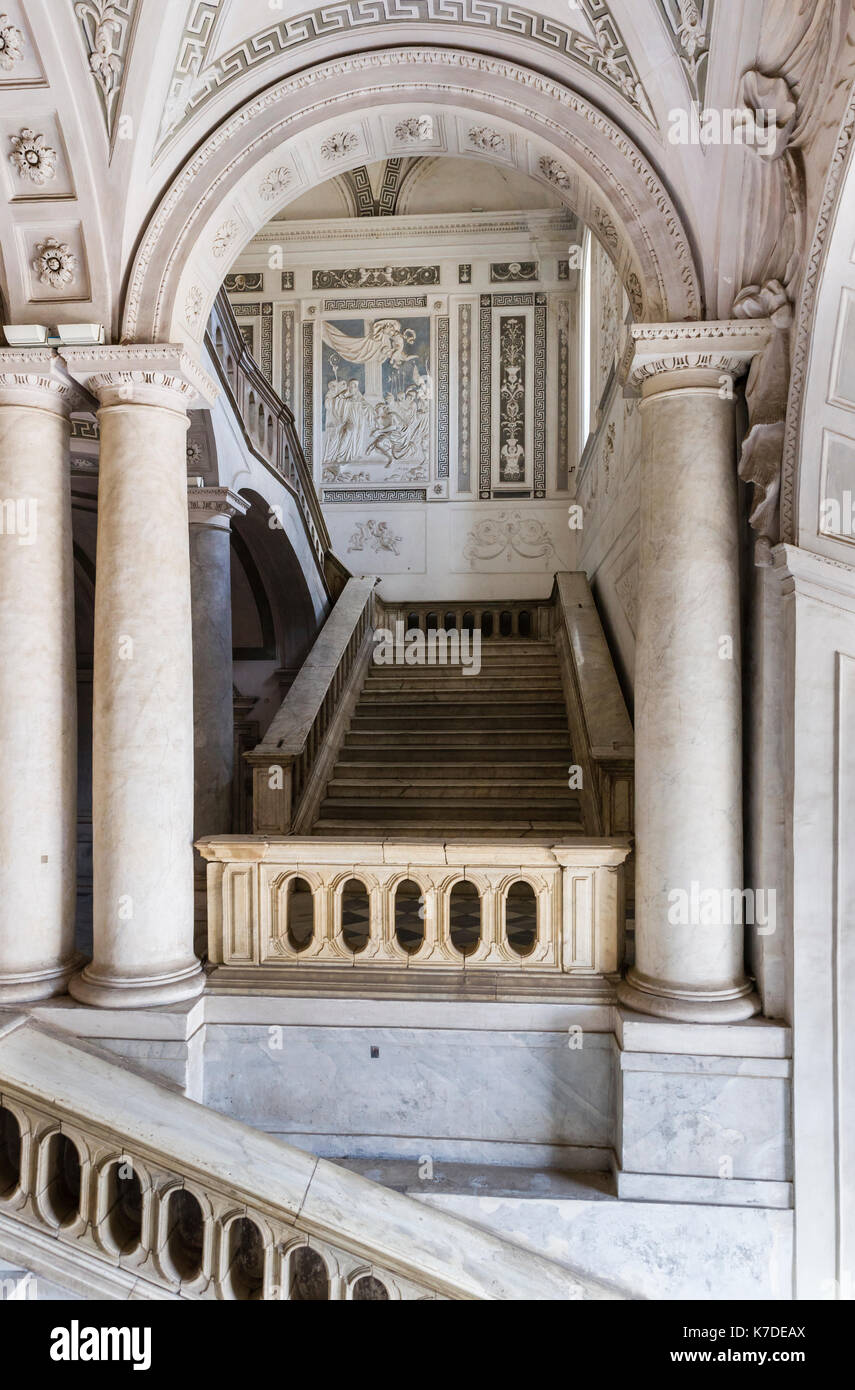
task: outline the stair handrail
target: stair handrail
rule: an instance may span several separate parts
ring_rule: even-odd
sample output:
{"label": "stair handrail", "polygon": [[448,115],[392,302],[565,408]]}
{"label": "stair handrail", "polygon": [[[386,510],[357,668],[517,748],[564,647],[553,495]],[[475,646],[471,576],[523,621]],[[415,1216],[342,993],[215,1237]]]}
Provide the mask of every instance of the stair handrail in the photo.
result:
{"label": "stair handrail", "polygon": [[304,813],[303,801],[316,804],[339,745],[335,732],[343,732],[373,645],[376,578],[349,579],[260,744],[243,756],[253,769],[253,834],[287,834],[311,817]]}
{"label": "stair handrail", "polygon": [[[34,1255],[34,1273],[54,1274],[58,1255],[73,1277],[76,1259],[83,1279],[87,1268],[110,1272],[118,1298],[123,1276],[135,1297],[251,1297],[273,1300],[289,1299],[290,1257],[307,1244],[325,1257],[333,1298],[348,1299],[359,1279],[375,1277],[387,1288],[386,1298],[519,1300],[616,1299],[622,1294],[499,1237],[201,1105],[64,1032],[18,1013],[0,1011],[0,1103],[13,1117],[21,1138],[17,1180],[0,1197],[0,1254],[9,1244]],[[203,1224],[199,1273],[192,1275],[170,1264],[171,1202],[178,1191],[197,1200]],[[77,1208],[58,1221],[49,1209],[51,1148],[61,1137],[76,1148],[80,1175]],[[116,1171],[129,1169],[140,1185],[142,1208],[137,1243],[131,1250],[110,1236]],[[263,1249],[263,1279],[256,1292],[234,1292],[234,1223],[249,1220]]]}
{"label": "stair handrail", "polygon": [[328,589],[332,587],[328,570],[332,554],[331,541],[309,462],[305,458],[293,413],[264,375],[247,347],[225,289],[221,288],[214,302],[206,333],[206,345],[225,396],[241,424],[246,445],[254,455],[272,471],[294,496],[322,577]]}

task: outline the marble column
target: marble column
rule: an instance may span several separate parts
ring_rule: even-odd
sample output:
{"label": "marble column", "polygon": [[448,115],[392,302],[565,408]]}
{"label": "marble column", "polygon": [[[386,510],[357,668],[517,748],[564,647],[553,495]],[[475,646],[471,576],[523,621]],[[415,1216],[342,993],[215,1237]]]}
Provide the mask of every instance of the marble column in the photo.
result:
{"label": "marble column", "polygon": [[0,627],[4,648],[0,664],[0,1004],[32,1000],[63,992],[76,963],[74,952],[76,794],[76,689],[69,441],[71,408],[86,408],[81,392],[63,373],[51,349],[1,349],[0,354]]}
{"label": "marble column", "polygon": [[642,430],[639,602],[635,681],[636,813],[636,960],[619,989],[620,1002],[637,1011],[685,1021],[726,1022],[749,1018],[760,1006],[744,967],[743,853],[739,559],[734,383],[771,336],[766,321],[636,326],[630,328],[623,366],[625,378],[641,390]]}
{"label": "marble column", "polygon": [[216,390],[206,373],[176,346],[69,349],[63,354],[70,370],[99,400],[100,445],[93,693],[93,961],[69,984],[72,995],[84,1002],[108,1008],[171,1004],[197,995],[205,981],[193,947],[193,686],[186,458],[187,411],[212,404]]}
{"label": "marble column", "polygon": [[[228,487],[190,487],[188,491],[192,617],[195,773],[194,778],[194,838],[231,832],[234,761],[234,696],[232,676],[232,648],[230,534],[232,517],[245,514],[251,504]],[[195,854],[195,898],[196,948],[201,954],[207,943],[206,862]]]}

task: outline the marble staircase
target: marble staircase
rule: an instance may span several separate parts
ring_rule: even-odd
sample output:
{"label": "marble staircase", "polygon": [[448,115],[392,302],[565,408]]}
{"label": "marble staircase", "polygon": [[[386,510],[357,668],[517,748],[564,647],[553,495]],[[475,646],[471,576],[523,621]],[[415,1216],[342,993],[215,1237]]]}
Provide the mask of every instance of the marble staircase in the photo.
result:
{"label": "marble staircase", "polygon": [[580,796],[568,787],[568,768],[574,763],[560,669],[554,641],[513,638],[484,641],[478,674],[464,674],[460,666],[369,666],[311,834],[349,838],[388,834],[562,837],[584,833]]}

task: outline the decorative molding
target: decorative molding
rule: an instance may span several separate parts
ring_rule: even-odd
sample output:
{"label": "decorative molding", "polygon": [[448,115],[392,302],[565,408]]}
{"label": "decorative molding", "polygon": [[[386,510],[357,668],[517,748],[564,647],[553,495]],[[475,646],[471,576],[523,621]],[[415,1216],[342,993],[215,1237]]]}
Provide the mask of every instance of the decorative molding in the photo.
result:
{"label": "decorative molding", "polygon": [[534,426],[533,439],[533,481],[535,498],[544,498],[546,494],[546,430],[547,328],[547,295],[536,293],[534,320],[534,380],[533,413]]}
{"label": "decorative molding", "polygon": [[535,305],[535,294],[531,292],[524,292],[514,293],[500,292],[492,295],[492,306],[498,308],[508,308],[531,307]]}
{"label": "decorative molding", "polygon": [[215,258],[221,259],[228,251],[240,234],[240,227],[234,219],[228,219],[217,229],[212,246],[212,253]]}
{"label": "decorative molding", "polygon": [[113,134],[131,32],[138,0],[76,0],[74,8],[79,21],[92,75],[96,83],[109,137]]}
{"label": "decorative molding", "polygon": [[19,134],[10,136],[13,149],[9,156],[10,161],[16,169],[19,176],[39,186],[43,186],[47,181],[55,178],[58,155],[56,150],[47,145],[43,135],[28,127],[22,127]]}
{"label": "decorative molding", "polygon": [[492,478],[491,466],[492,434],[491,404],[492,400],[492,297],[488,294],[480,296],[479,363],[480,382],[479,387],[480,407],[479,462],[479,492],[481,500],[489,500],[491,496]]}
{"label": "decorative molding", "polygon": [[241,273],[227,274],[224,278],[224,286],[228,294],[241,294],[257,292],[263,292],[264,286],[263,272],[247,272]]}
{"label": "decorative molding", "polygon": [[472,147],[484,152],[493,153],[507,152],[508,142],[504,135],[489,127],[473,127],[468,130],[467,135],[468,142]]}
{"label": "decorative molding", "polygon": [[[232,306],[236,319],[247,318],[260,318],[261,322],[258,343],[250,346],[250,351],[266,380],[273,386],[273,302],[238,303]],[[254,350],[255,345],[258,349],[257,356]]]}
{"label": "decorative molding", "polygon": [[304,455],[311,469],[314,463],[314,322],[304,321],[302,325],[302,443]]}
{"label": "decorative molding", "polygon": [[188,291],[185,302],[184,315],[187,326],[197,337],[200,324],[202,311],[204,304],[204,296],[202,290],[197,286],[192,286]]}
{"label": "decorative molding", "polygon": [[529,281],[535,281],[540,278],[539,265],[536,261],[522,262],[515,262],[494,263],[490,265],[490,280],[494,283]]}
{"label": "decorative molding", "polygon": [[[535,115],[530,105],[504,96],[501,103],[510,119],[530,118],[579,151],[583,163],[596,168],[598,178],[608,181],[636,240],[643,244],[642,269],[651,288],[647,293],[663,316],[697,318],[702,311],[702,299],[693,254],[675,207],[654,169],[635,145],[610,119],[570,89],[513,63],[455,50],[413,48],[351,55],[345,60],[327,62],[273,85],[222,122],[188,160],[160,202],[143,235],[131,270],[122,327],[127,338],[163,332],[162,320],[177,277],[188,261],[188,245],[211,200],[222,197],[221,180],[199,181],[198,176],[210,159],[244,136],[248,125],[257,117],[271,117],[273,122],[231,157],[229,179],[237,178],[240,165],[257,157],[260,146],[267,148],[274,135],[283,138],[296,117],[278,114],[286,97],[301,94],[305,118],[307,90],[340,77],[348,79],[354,92],[359,74],[382,73],[377,93],[390,89],[389,72],[421,58],[424,71],[437,74],[423,84],[428,92],[442,73],[444,93],[453,94],[476,74],[480,83],[488,82],[491,75],[537,93],[540,103],[554,101],[557,115],[570,114],[612,147],[606,157],[596,152],[580,133],[569,130],[564,120]],[[202,189],[191,212],[184,216],[176,241],[158,259],[157,284],[147,285],[148,272],[167,224],[191,186]],[[632,173],[619,171],[619,159],[628,165]],[[662,262],[674,272],[665,274]],[[454,69],[461,77],[452,81]]]}
{"label": "decorative molding", "polygon": [[178,344],[157,344],[153,345],[117,345],[98,347],[63,348],[61,356],[71,376],[100,401],[102,406],[130,404],[157,405],[169,408],[198,409],[212,407],[220,391],[208,372]]}
{"label": "decorative molding", "polygon": [[471,284],[472,276],[472,267],[471,263],[458,264],[458,284]]}
{"label": "decorative molding", "polygon": [[693,98],[703,104],[705,96],[711,32],[712,28],[714,0],[656,0],[658,8],[663,17],[686,75],[687,81]]}
{"label": "decorative molding", "polygon": [[281,377],[280,394],[282,399],[290,409],[294,410],[294,360],[295,346],[296,314],[293,309],[284,309],[281,315]]}
{"label": "decorative molding", "polygon": [[523,317],[508,315],[499,317],[499,482],[524,484],[528,473],[528,460],[526,456],[528,385],[528,366],[526,354],[526,323]]}
{"label": "decorative molding", "polygon": [[737,376],[743,374],[753,357],[768,345],[773,331],[771,324],[764,319],[738,320],[657,324],[629,324],[619,369],[619,377],[622,382],[638,387],[645,381],[661,373],[702,369]]}
{"label": "decorative molding", "polygon": [[0,405],[28,405],[67,415],[73,411],[82,412],[91,410],[91,402],[79,388],[78,384],[62,372],[63,364],[50,348],[16,348],[0,347]]}
{"label": "decorative molding", "polygon": [[295,275],[294,271],[281,271],[281,290],[284,292],[293,292],[295,287]]}
{"label": "decorative molding", "polygon": [[524,559],[547,559],[555,553],[555,546],[547,527],[539,519],[529,516],[524,517],[518,512],[502,511],[495,517],[488,517],[477,521],[468,534],[463,549],[463,555],[473,569],[477,561],[493,561],[504,556],[510,564],[515,554]]}
{"label": "decorative molding", "polygon": [[427,499],[426,489],[411,488],[361,489],[347,488],[337,489],[323,488],[323,504],[373,504],[396,503],[424,503]]}
{"label": "decorative molding", "polygon": [[252,504],[230,488],[225,486],[213,487],[188,487],[188,517],[190,524],[219,524],[224,529],[229,529],[229,521],[236,516],[244,516]]}
{"label": "decorative molding", "polygon": [[326,220],[297,225],[275,219],[258,230],[251,245],[261,248],[270,244],[329,245],[338,251],[343,244],[372,245],[378,241],[400,242],[402,231],[413,241],[446,237],[451,241],[491,234],[528,237],[556,235],[562,238],[575,229],[575,217],[568,209],[551,209],[528,213],[500,212],[484,214],[402,214],[393,225],[379,219],[368,227],[365,220],[357,218]]}
{"label": "decorative molding", "polygon": [[317,270],[312,271],[312,290],[353,289],[436,285],[440,283],[440,266],[420,267],[362,267],[349,269]]}
{"label": "decorative molding", "polygon": [[437,478],[448,479],[450,466],[450,322],[448,315],[439,315],[436,320],[437,362]]}
{"label": "decorative molding", "polygon": [[16,26],[9,21],[8,13],[2,12],[0,16],[0,68],[4,71],[12,71],[17,62],[23,61],[25,43],[23,34]]}
{"label": "decorative molding", "polygon": [[331,161],[343,158],[350,154],[359,145],[359,137],[354,131],[337,131],[325,138],[320,144],[319,151],[323,159]]}
{"label": "decorative molding", "polygon": [[347,554],[363,551],[367,548],[378,554],[385,552],[399,556],[400,552],[399,546],[403,543],[403,537],[395,533],[389,522],[380,520],[370,519],[356,523],[347,545]]}
{"label": "decorative molding", "polygon": [[259,196],[265,201],[275,201],[292,181],[291,171],[283,166],[270,171],[262,181],[259,187]]}
{"label": "decorative molding", "polygon": [[[387,24],[419,31],[426,25],[449,28],[449,40],[455,43],[462,28],[508,37],[516,46],[531,44],[598,77],[655,128],[655,121],[642,81],[605,0],[577,0],[594,34],[593,41],[579,30],[505,0],[457,0],[450,6],[443,0],[374,0],[368,7],[350,0],[340,0],[272,24],[208,62],[221,0],[194,0],[179,46],[156,157],[203,107],[267,60],[281,65],[283,57],[291,54],[296,70],[313,61],[299,50],[332,36],[341,52],[351,36]],[[425,135],[427,117],[415,115],[398,122],[394,135],[402,142],[422,143],[433,138],[433,122]]]}
{"label": "decorative molding", "polygon": [[558,375],[556,435],[557,463],[556,485],[560,492],[569,489],[570,473],[569,421],[570,310],[567,300],[561,299],[557,305],[557,371]]}
{"label": "decorative molding", "polygon": [[538,159],[538,169],[545,179],[563,192],[569,192],[572,181],[568,169],[553,157],[543,156]]}
{"label": "decorative molding", "polygon": [[472,486],[470,470],[471,466],[471,402],[472,380],[472,306],[468,302],[458,306],[458,318],[457,445],[458,470],[457,487],[459,492],[469,492]]}
{"label": "decorative molding", "polygon": [[414,308],[427,308],[427,295],[403,296],[371,297],[340,299],[324,299],[322,308],[324,312],[336,312],[380,309],[384,310]]}
{"label": "decorative molding", "polygon": [[44,242],[35,244],[35,257],[32,263],[32,267],[41,283],[47,285],[56,290],[64,289],[73,282],[77,268],[77,258],[67,243],[60,243],[55,237],[47,237]]}

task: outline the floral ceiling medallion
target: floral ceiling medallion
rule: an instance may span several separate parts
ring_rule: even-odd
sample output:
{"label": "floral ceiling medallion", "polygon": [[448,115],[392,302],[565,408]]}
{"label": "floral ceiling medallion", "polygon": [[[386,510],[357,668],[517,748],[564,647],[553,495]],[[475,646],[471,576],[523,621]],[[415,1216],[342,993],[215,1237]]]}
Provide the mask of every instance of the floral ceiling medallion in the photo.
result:
{"label": "floral ceiling medallion", "polygon": [[12,70],[16,62],[23,61],[24,41],[21,31],[9,21],[7,13],[0,13],[0,68],[6,71]]}
{"label": "floral ceiling medallion", "polygon": [[41,283],[49,285],[52,289],[63,289],[72,282],[77,265],[77,259],[67,243],[60,243],[56,238],[50,237],[43,242],[36,245],[36,258],[31,263]]}
{"label": "floral ceiling medallion", "polygon": [[291,179],[291,173],[287,168],[281,167],[269,172],[260,185],[259,194],[266,201],[272,201],[289,186]]}
{"label": "floral ceiling medallion", "polygon": [[324,159],[329,160],[343,157],[353,151],[358,146],[358,137],[353,131],[340,131],[332,134],[323,141],[320,146],[320,152]]}
{"label": "floral ceiling medallion", "polygon": [[10,136],[13,149],[9,158],[21,178],[27,179],[40,186],[56,176],[57,152],[46,144],[44,135],[35,133],[30,127],[23,127],[19,134]]}

